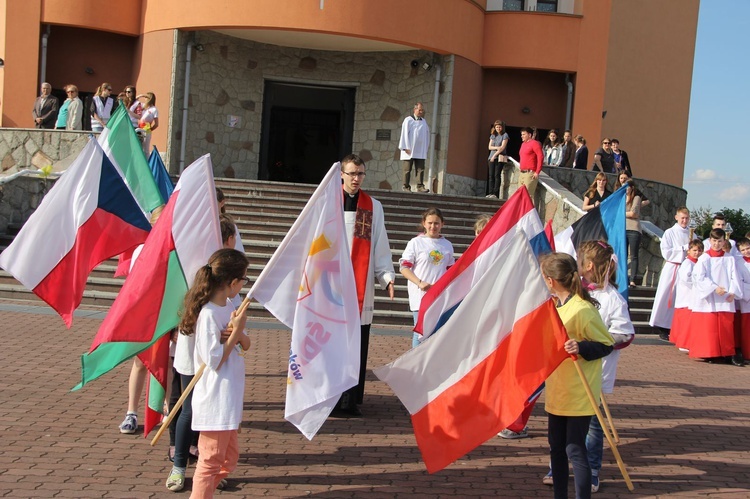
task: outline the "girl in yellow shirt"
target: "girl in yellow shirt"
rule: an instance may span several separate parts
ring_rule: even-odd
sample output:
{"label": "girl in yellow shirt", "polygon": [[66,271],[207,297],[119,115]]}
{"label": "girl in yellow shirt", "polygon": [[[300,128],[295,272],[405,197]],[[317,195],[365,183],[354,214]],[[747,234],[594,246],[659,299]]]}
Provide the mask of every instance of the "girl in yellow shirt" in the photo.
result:
{"label": "girl in yellow shirt", "polygon": [[[548,437],[555,498],[568,498],[569,460],[573,463],[576,498],[589,498],[591,494],[591,471],[588,461],[585,442],[591,417],[595,412],[573,363],[573,359],[566,359],[546,381],[546,400],[545,409],[548,414]],[[543,257],[540,263],[543,275],[548,288],[558,301],[557,310],[570,338],[563,346],[568,354],[581,356],[580,366],[599,404],[602,370],[601,358],[612,352],[613,341],[597,310],[598,304],[582,286],[577,263],[571,256],[563,253],[553,253]]]}

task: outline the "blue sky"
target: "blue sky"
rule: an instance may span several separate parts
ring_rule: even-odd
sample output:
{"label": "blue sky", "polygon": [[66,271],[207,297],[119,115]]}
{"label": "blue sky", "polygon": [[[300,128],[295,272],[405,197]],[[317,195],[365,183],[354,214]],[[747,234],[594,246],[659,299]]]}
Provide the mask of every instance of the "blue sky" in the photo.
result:
{"label": "blue sky", "polygon": [[690,209],[711,207],[715,211],[725,207],[750,211],[750,153],[748,146],[750,129],[744,126],[750,124],[750,57],[747,52],[748,38],[750,31],[750,0],[724,0],[720,2],[702,0],[699,13],[685,161],[684,188],[688,191],[687,204]]}

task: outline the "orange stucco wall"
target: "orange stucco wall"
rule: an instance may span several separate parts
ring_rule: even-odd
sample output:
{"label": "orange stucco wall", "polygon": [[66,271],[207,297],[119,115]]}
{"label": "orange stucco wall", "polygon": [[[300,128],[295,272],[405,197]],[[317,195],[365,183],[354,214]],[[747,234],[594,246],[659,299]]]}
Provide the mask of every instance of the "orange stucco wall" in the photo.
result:
{"label": "orange stucco wall", "polygon": [[32,111],[34,100],[39,94],[38,70],[39,62],[40,27],[39,20],[42,0],[1,0],[0,5],[0,13],[4,15],[5,21],[0,28],[0,36],[3,40],[4,46],[0,53],[6,65],[0,71],[0,78],[2,82],[2,93],[0,93],[0,107],[2,114],[2,126],[11,127],[33,127]]}
{"label": "orange stucco wall", "polygon": [[172,55],[174,40],[174,30],[163,30],[144,34],[139,40],[133,65],[133,75],[138,93],[153,92],[157,99],[156,106],[159,112],[159,127],[153,132],[151,144],[156,146],[162,152],[167,151],[168,130],[172,96],[171,92],[172,78]]}
{"label": "orange stucco wall", "polygon": [[[114,97],[133,81],[133,61],[137,41],[136,37],[98,31],[60,26],[52,26],[48,42],[47,78],[54,88],[61,88],[66,84],[76,84],[81,92],[94,92],[101,83],[106,82],[112,84]],[[84,71],[88,66],[94,70],[94,74],[88,74]]]}
{"label": "orange stucco wall", "polygon": [[603,105],[606,80],[606,68],[608,56],[607,50],[610,26],[611,0],[584,1],[578,47],[576,49],[579,59],[575,81],[572,130],[574,134],[581,134],[586,138],[589,148],[595,150],[601,134]]}
{"label": "orange stucco wall", "polygon": [[455,57],[455,64],[453,78],[453,86],[450,121],[450,130],[447,154],[447,160],[446,173],[474,177],[477,172],[477,149],[475,145],[475,138],[480,132],[477,115],[482,105],[482,70],[480,66],[460,57]]}
{"label": "orange stucco wall", "polygon": [[252,9],[244,3],[232,0],[217,0],[210,2],[191,2],[187,9],[184,0],[144,0],[144,32],[177,28],[191,29],[242,28],[286,29],[341,34],[398,43],[443,54],[452,53],[481,64],[482,41],[485,13],[478,3],[468,0],[380,0],[376,1],[354,0],[325,0],[323,10],[318,1],[280,0],[254,0]]}
{"label": "orange stucco wall", "polygon": [[[604,103],[607,115],[603,122],[602,136],[616,137],[628,153],[635,175],[679,186],[682,186],[694,52],[685,48],[695,46],[699,0],[661,0],[657,2],[646,0],[614,0]],[[639,25],[643,31],[639,37],[633,37],[627,26]]]}
{"label": "orange stucco wall", "polygon": [[582,20],[581,16],[525,12],[499,11],[486,14],[483,43],[482,66],[486,68],[499,67],[538,69],[566,72],[575,72],[578,66],[578,52]]}
{"label": "orange stucco wall", "polygon": [[119,0],[115,2],[108,2],[100,0],[42,0],[41,23],[85,28],[136,36],[140,34],[142,0]]}

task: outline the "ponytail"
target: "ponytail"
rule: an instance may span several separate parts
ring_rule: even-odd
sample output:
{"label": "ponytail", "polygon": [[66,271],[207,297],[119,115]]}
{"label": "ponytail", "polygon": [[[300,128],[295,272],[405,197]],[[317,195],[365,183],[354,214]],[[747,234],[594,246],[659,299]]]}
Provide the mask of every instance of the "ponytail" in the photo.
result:
{"label": "ponytail", "polygon": [[582,285],[580,276],[577,269],[577,263],[573,257],[564,253],[549,253],[541,257],[540,262],[541,268],[544,275],[550,277],[556,281],[571,294],[574,294],[587,301],[598,308],[599,304]]}
{"label": "ponytail", "polygon": [[242,279],[246,274],[249,261],[243,253],[233,249],[220,249],[212,254],[207,264],[197,270],[193,284],[186,295],[184,301],[179,328],[183,334],[192,335],[195,331],[198,316],[201,310],[211,299],[215,292],[230,284],[235,279]]}

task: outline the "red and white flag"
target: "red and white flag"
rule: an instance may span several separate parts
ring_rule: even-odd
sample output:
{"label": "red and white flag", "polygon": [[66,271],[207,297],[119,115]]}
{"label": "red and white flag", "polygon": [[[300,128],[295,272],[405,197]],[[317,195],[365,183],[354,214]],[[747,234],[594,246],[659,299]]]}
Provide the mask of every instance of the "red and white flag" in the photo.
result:
{"label": "red and white flag", "polygon": [[336,162],[327,174],[270,260],[248,294],[262,304],[279,320],[292,329],[292,336],[288,367],[285,419],[295,425],[308,439],[312,439],[324,422],[344,391],[358,383],[360,348],[360,315],[353,269],[345,231],[340,173],[340,165]]}
{"label": "red and white flag", "polygon": [[567,356],[562,346],[568,337],[544,282],[535,256],[525,234],[518,232],[500,251],[495,261],[472,288],[438,334],[429,338],[420,346],[408,351],[393,362],[374,371],[377,377],[388,384],[411,414],[416,439],[428,471],[432,473],[440,470],[495,435],[514,421],[522,411],[529,397]]}

